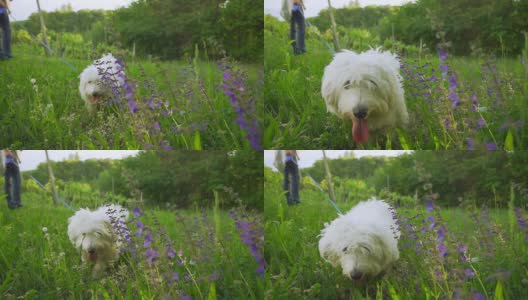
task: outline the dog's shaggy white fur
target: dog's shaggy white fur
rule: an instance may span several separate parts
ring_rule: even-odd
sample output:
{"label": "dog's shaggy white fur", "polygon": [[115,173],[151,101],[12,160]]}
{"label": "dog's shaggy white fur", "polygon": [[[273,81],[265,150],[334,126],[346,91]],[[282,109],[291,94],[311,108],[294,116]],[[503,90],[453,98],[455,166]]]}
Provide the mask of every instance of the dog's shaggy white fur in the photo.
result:
{"label": "dog's shaggy white fur", "polygon": [[352,135],[355,142],[367,142],[370,132],[381,132],[396,127],[403,127],[408,121],[408,115],[406,105],[404,101],[404,91],[402,87],[402,80],[399,73],[400,65],[397,57],[389,52],[384,52],[377,49],[373,49],[360,54],[346,50],[336,54],[333,60],[325,69],[322,81],[322,95],[326,103],[327,110],[341,118],[351,119],[353,124]]}
{"label": "dog's shaggy white fur", "polygon": [[340,216],[329,224],[322,230],[319,245],[320,256],[335,267],[340,266],[344,275],[356,282],[363,282],[378,276],[389,268],[399,257],[399,253],[397,245],[400,233],[392,214],[390,206],[382,200],[371,199],[371,200],[359,203],[346,214]]}
{"label": "dog's shaggy white fur", "polygon": [[124,73],[119,63],[118,65],[116,58],[110,53],[109,53],[97,60],[95,60],[93,64],[84,69],[80,76],[80,80],[79,89],[81,96],[90,112],[93,112],[95,106],[101,103],[101,102],[112,88],[116,88],[124,85]]}
{"label": "dog's shaggy white fur", "polygon": [[81,209],[74,214],[68,221],[68,235],[71,242],[81,253],[82,261],[94,263],[92,271],[92,276],[97,277],[101,275],[105,268],[115,262],[119,257],[122,244],[128,233],[125,223],[130,213],[125,209],[118,205],[108,205],[101,207],[94,211],[86,209]]}

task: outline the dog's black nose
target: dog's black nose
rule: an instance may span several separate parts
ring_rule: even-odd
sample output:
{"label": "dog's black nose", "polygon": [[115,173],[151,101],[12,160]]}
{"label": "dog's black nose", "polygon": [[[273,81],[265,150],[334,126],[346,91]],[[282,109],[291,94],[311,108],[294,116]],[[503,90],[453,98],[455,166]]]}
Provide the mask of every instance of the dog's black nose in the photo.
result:
{"label": "dog's black nose", "polygon": [[95,249],[91,249],[89,250],[88,251],[89,254],[94,254],[95,253]]}
{"label": "dog's black nose", "polygon": [[358,271],[355,270],[351,272],[350,277],[354,280],[359,280],[363,277],[363,273],[359,271]]}
{"label": "dog's black nose", "polygon": [[368,108],[364,106],[356,106],[355,108],[354,106],[353,112],[354,116],[358,119],[363,119],[367,116],[368,112]]}

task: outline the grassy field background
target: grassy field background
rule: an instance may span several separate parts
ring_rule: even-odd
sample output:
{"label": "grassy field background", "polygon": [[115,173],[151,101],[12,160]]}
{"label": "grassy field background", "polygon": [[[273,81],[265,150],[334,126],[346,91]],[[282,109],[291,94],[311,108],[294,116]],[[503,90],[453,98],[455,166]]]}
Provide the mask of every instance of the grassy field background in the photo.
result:
{"label": "grassy field background", "polygon": [[[3,145],[12,148],[41,149],[250,149],[256,145],[261,146],[259,136],[252,138],[257,141],[252,145],[246,136],[250,133],[260,134],[260,121],[257,117],[262,110],[262,67],[257,65],[241,65],[233,61],[226,61],[222,71],[217,62],[190,58],[186,61],[158,62],[124,60],[126,76],[134,91],[132,100],[136,101],[138,111],[132,114],[127,100],[121,90],[121,103],[110,106],[93,115],[89,115],[79,93],[79,73],[93,61],[66,58],[62,60],[56,57],[47,58],[41,55],[42,51],[22,44],[13,46],[14,59],[0,62],[0,84],[3,88],[0,97],[1,116],[0,125],[3,129],[0,135]],[[239,118],[243,118],[255,128],[241,127]],[[226,87],[233,91],[235,99],[226,96]],[[230,78],[224,77],[230,71]]]}
{"label": "grassy field background", "polygon": [[[81,264],[79,251],[74,248],[67,237],[67,221],[74,213],[62,206],[53,207],[50,199],[25,192],[22,196],[23,209],[7,210],[4,196],[0,200],[5,204],[0,206],[0,293],[1,299],[263,299],[264,282],[260,277],[263,269],[252,254],[257,253],[257,243],[261,236],[261,216],[241,211],[221,211],[216,209],[200,210],[162,210],[144,209],[133,212],[129,207],[133,221],[127,224],[132,234],[133,243],[108,275],[96,280],[92,279],[90,268]],[[152,229],[153,242],[147,246],[146,233]],[[138,221],[144,225],[143,233],[139,232]],[[157,255],[149,254],[148,249],[155,251]]]}
{"label": "grassy field background", "polygon": [[[410,114],[410,124],[403,130],[395,132],[378,142],[371,141],[365,149],[427,149],[431,150],[452,149],[526,149],[528,145],[526,122],[528,118],[527,96],[528,92],[528,66],[521,58],[493,57],[448,57],[443,62],[436,53],[414,51],[404,54],[395,47],[384,47],[400,55],[406,103]],[[264,32],[265,46],[265,125],[264,144],[266,149],[357,149],[351,138],[351,122],[341,120],[327,112],[320,90],[324,67],[330,63],[333,55],[323,41],[331,44],[331,37],[328,32],[321,34],[313,27],[308,27],[306,39],[307,53],[294,56],[288,36],[290,25],[266,15]],[[379,45],[370,43],[368,37],[363,40],[354,38],[355,51],[360,52]],[[447,73],[440,69],[441,65],[447,67]],[[528,55],[528,44],[524,54]]]}
{"label": "grassy field background", "polygon": [[[338,214],[327,199],[327,195],[315,190],[300,189],[301,204],[288,208],[282,188],[282,176],[266,169],[265,194],[265,255],[267,264],[266,275],[266,295],[268,299],[514,299],[524,297],[527,283],[527,258],[528,248],[526,227],[519,226],[516,215],[522,211],[505,210],[442,208],[436,207],[430,213],[423,204],[413,208],[397,208],[402,236],[399,242],[400,260],[381,280],[362,286],[356,286],[341,274],[341,270],[335,269],[321,258],[318,251],[318,236],[326,223],[336,218]],[[439,252],[440,238],[439,227],[444,229],[442,242],[447,248],[447,255],[443,256]],[[355,204],[336,203],[344,213]],[[427,219],[432,216],[437,221],[435,226]],[[526,220],[526,210],[522,214]]]}

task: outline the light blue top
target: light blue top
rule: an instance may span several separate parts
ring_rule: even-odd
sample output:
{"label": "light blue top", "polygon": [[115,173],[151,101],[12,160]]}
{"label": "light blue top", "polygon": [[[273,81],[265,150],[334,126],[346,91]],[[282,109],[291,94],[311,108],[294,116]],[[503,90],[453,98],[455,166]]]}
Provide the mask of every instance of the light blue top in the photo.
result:
{"label": "light blue top", "polygon": [[6,8],[0,8],[0,14],[2,14],[6,13],[7,9],[6,11]]}
{"label": "light blue top", "polygon": [[18,165],[16,160],[12,157],[11,156],[7,156],[6,159],[6,165],[12,163],[10,164]]}
{"label": "light blue top", "polygon": [[285,162],[287,162],[291,161],[295,163],[297,163],[296,158],[294,155],[287,154],[285,158]]}

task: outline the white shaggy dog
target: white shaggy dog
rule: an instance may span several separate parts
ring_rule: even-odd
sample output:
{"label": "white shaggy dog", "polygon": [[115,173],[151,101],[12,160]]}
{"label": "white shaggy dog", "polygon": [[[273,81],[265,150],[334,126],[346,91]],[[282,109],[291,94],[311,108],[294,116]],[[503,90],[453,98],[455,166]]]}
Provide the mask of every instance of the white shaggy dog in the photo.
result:
{"label": "white shaggy dog", "polygon": [[105,268],[115,262],[119,257],[122,244],[128,234],[125,222],[128,218],[130,212],[118,205],[103,206],[94,211],[86,209],[81,209],[74,214],[68,221],[68,235],[71,242],[81,253],[82,261],[94,263],[92,271],[92,276],[97,277],[101,275]]}
{"label": "white shaggy dog", "polygon": [[97,60],[95,60],[93,64],[84,69],[80,76],[80,82],[79,89],[82,99],[84,100],[89,112],[93,112],[96,105],[101,103],[101,102],[112,88],[123,86],[125,76],[120,64],[116,62],[116,58],[110,53],[109,53]]}
{"label": "white shaggy dog", "polygon": [[360,54],[345,50],[336,54],[333,60],[325,69],[322,81],[322,95],[326,103],[327,110],[341,118],[351,119],[353,124],[352,135],[355,142],[367,142],[370,132],[381,132],[391,128],[404,126],[408,121],[408,115],[406,105],[404,101],[404,92],[399,71],[400,65],[395,55],[377,49],[373,49]]}
{"label": "white shaggy dog", "polygon": [[340,266],[344,275],[356,282],[364,282],[381,274],[389,268],[399,257],[397,245],[400,234],[392,214],[390,206],[384,201],[373,199],[360,203],[353,208],[345,215],[341,215],[322,230],[319,245],[320,256],[335,267]]}

